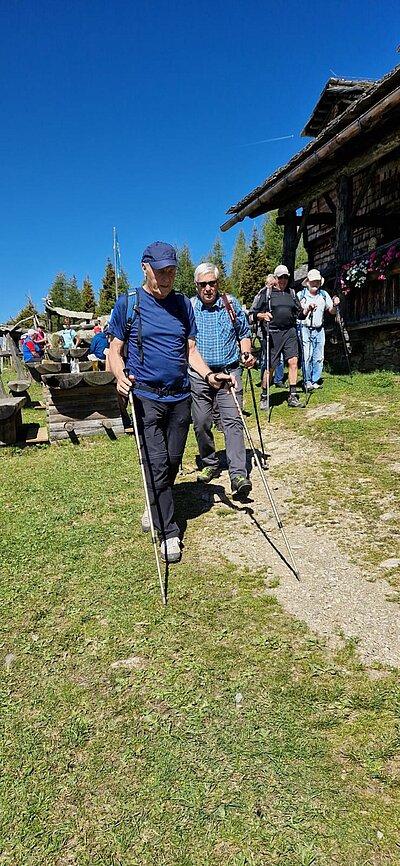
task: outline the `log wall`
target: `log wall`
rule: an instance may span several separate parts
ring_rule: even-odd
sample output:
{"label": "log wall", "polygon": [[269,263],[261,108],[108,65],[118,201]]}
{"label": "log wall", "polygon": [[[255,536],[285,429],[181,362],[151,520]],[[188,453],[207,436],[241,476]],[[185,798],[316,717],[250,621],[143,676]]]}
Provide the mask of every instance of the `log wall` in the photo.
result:
{"label": "log wall", "polygon": [[[368,186],[357,210],[357,216],[367,215],[378,209],[387,216],[398,212],[400,196],[400,167],[398,157],[382,165],[377,165],[376,170],[370,177]],[[312,250],[313,266],[323,271],[335,260],[335,228],[330,225],[307,225],[307,244]],[[386,227],[379,226],[353,226],[353,256],[361,255],[374,247],[388,242],[399,235],[396,231],[390,236]],[[367,168],[353,177],[353,199],[355,202],[371,169]],[[311,213],[332,213],[322,195],[312,206]],[[333,206],[337,206],[337,192],[333,188],[329,193]]]}
{"label": "log wall", "polygon": [[44,387],[44,394],[46,405],[46,415],[51,443],[65,439],[100,434],[107,434],[120,435],[124,433],[124,429],[117,398],[117,393],[114,385],[110,383],[102,386],[78,386],[74,388],[66,389]]}
{"label": "log wall", "polygon": [[[352,369],[367,372],[378,370],[400,371],[400,329],[398,325],[393,326],[387,325],[378,329],[374,327],[354,329],[350,327],[348,328],[352,350],[350,358]],[[342,344],[340,338],[335,345],[331,343],[329,335],[327,335],[325,351],[326,366],[334,372],[341,372],[347,375],[347,367]]]}

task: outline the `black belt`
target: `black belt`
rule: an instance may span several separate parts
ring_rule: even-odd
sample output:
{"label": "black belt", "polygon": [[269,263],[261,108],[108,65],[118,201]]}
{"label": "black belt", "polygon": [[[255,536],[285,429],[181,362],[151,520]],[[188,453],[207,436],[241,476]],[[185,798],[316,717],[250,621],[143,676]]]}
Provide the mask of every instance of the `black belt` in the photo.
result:
{"label": "black belt", "polygon": [[323,325],[319,326],[313,326],[303,325],[309,330],[315,330],[320,331],[322,329]]}
{"label": "black belt", "polygon": [[222,366],[211,366],[210,364],[210,368],[213,373],[217,373],[230,372],[239,367],[239,360],[233,364],[229,364]]}
{"label": "black belt", "polygon": [[174,396],[185,395],[190,393],[190,386],[185,387],[178,390],[164,387],[159,387],[159,388],[146,385],[135,380],[133,384],[133,388],[142,391],[150,393],[155,394],[160,397],[165,397]]}

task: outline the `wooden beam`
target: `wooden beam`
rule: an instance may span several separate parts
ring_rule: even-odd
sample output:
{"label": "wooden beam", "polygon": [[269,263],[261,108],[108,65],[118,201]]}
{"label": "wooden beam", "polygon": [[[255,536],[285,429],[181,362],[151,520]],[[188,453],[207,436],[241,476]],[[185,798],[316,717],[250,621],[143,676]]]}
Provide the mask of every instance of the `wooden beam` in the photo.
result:
{"label": "wooden beam", "polygon": [[[296,222],[294,219],[290,218],[284,226],[282,261],[284,265],[286,265],[291,274],[294,274],[297,243],[297,231]],[[296,213],[293,212],[287,215],[291,217],[296,217]]]}
{"label": "wooden beam", "polygon": [[[282,193],[276,199],[272,199],[260,213],[272,210],[278,207],[285,211],[295,210],[300,206],[305,194],[309,200],[315,200],[322,197],[326,191],[334,189],[337,181],[344,169],[344,165],[336,169],[332,168],[329,173],[319,173],[318,177],[314,171],[315,182],[306,187],[305,178],[303,182],[303,187],[296,193],[295,188],[291,196],[289,190],[287,200]],[[354,175],[360,173],[363,169],[378,165],[384,161],[385,157],[392,157],[394,151],[400,148],[400,130],[394,134],[393,132],[379,142],[376,142],[362,153],[346,162],[345,170],[348,175]],[[328,168],[328,163],[321,163],[321,168]]]}
{"label": "wooden beam", "polygon": [[324,199],[330,210],[333,214],[336,214],[336,206],[328,192],[324,192],[323,195]]}
{"label": "wooden beam", "polygon": [[296,240],[296,250],[299,244],[302,234],[303,234],[312,205],[312,202],[308,202],[304,208],[303,206],[303,211],[301,217],[300,223],[297,231]]}
{"label": "wooden beam", "polygon": [[351,221],[354,226],[377,227],[388,227],[400,225],[400,214],[385,214],[373,212],[357,215],[352,218]]}
{"label": "wooden beam", "polygon": [[373,164],[369,169],[355,200],[353,206],[351,214],[351,219],[356,215],[361,204],[370,185],[372,178],[375,174],[377,170],[377,165]]}
{"label": "wooden beam", "polygon": [[350,219],[353,201],[353,178],[346,175],[341,175],[338,179],[336,189],[337,195],[336,228],[335,262],[338,270],[342,265],[350,260],[352,255],[353,239],[352,225]]}
{"label": "wooden beam", "polygon": [[277,225],[295,224],[297,226],[313,225],[318,225],[322,224],[335,225],[335,214],[326,211],[317,213],[307,214],[307,215],[303,222],[303,216],[297,215],[289,218],[283,217],[277,218]]}

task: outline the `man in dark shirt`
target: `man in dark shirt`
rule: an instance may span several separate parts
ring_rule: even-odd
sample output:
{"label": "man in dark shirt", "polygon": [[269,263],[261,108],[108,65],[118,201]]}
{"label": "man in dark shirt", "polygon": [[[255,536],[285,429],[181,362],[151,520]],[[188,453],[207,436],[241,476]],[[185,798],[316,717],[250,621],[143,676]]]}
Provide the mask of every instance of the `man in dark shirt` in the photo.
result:
{"label": "man in dark shirt", "polygon": [[[274,273],[277,283],[277,287],[266,288],[260,293],[253,306],[253,313],[261,323],[261,328],[265,330],[268,321],[270,350],[269,368],[271,380],[282,352],[288,367],[289,392],[288,403],[289,408],[305,408],[305,404],[300,402],[297,396],[296,390],[298,366],[298,342],[296,324],[296,320],[305,318],[309,310],[302,307],[295,293],[288,290],[290,275],[286,265],[278,265]],[[267,409],[266,379],[265,379],[260,405],[261,409]]]}
{"label": "man in dark shirt", "polygon": [[[187,297],[173,289],[177,265],[176,250],[169,244],[157,241],[145,248],[142,258],[142,268],[145,280],[143,285],[136,290],[136,316],[127,330],[127,298],[123,294],[116,302],[108,330],[110,338],[109,365],[117,380],[117,391],[126,399],[133,385],[135,410],[139,430],[140,446],[146,474],[153,523],[161,544],[161,557],[164,561],[177,562],[182,557],[178,526],[175,519],[172,489],[184,451],[190,420],[190,391],[188,364],[216,391],[228,380],[236,381],[233,374],[214,373],[199,353],[196,344],[197,329],[192,305]],[[142,518],[142,530],[147,531],[151,528],[146,508]]]}

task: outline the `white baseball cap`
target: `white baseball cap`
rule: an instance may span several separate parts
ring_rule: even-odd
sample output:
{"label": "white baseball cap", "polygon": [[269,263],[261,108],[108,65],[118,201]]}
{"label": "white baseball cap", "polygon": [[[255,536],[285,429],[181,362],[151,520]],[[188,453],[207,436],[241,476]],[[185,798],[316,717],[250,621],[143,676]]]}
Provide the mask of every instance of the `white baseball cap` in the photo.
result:
{"label": "white baseball cap", "polygon": [[290,273],[288,269],[285,265],[278,265],[275,269],[274,271],[274,275],[279,278],[279,277],[286,276],[290,277]]}
{"label": "white baseball cap", "polygon": [[306,278],[305,279],[302,283],[303,286],[307,286],[310,282],[316,281],[320,281],[321,287],[324,283],[324,279],[321,274],[319,270],[315,269],[311,269],[308,273]]}

